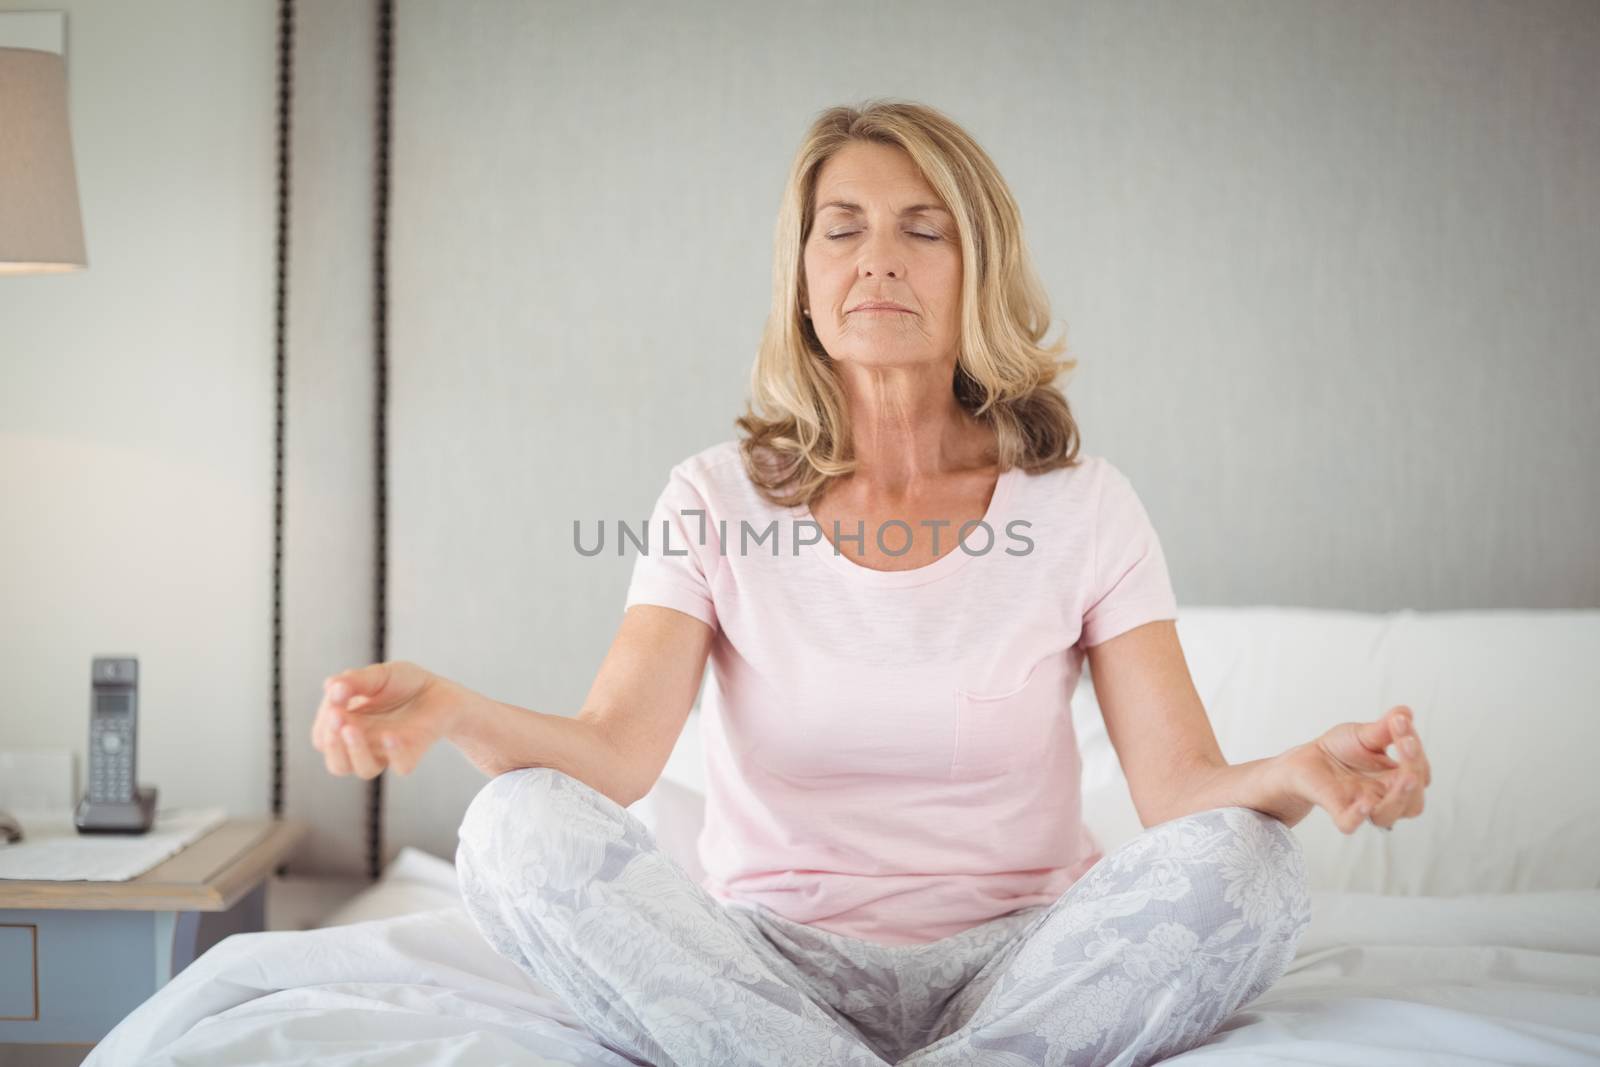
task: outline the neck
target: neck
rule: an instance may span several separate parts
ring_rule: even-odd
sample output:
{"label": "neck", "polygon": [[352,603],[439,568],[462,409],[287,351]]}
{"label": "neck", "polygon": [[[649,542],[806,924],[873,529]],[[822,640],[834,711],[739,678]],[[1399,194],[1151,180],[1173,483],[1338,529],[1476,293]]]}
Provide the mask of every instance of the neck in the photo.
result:
{"label": "neck", "polygon": [[842,382],[850,407],[852,439],[857,468],[851,479],[868,493],[892,498],[916,494],[949,475],[994,463],[992,430],[962,409],[952,390],[953,368],[864,367],[846,364]]}

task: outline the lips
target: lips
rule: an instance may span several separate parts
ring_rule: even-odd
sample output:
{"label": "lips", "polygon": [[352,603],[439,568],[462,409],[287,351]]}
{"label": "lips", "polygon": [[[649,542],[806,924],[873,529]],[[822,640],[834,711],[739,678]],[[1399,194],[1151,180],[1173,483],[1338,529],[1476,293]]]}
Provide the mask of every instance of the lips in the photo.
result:
{"label": "lips", "polygon": [[869,310],[885,310],[911,313],[911,309],[890,301],[868,301],[851,308],[850,312]]}

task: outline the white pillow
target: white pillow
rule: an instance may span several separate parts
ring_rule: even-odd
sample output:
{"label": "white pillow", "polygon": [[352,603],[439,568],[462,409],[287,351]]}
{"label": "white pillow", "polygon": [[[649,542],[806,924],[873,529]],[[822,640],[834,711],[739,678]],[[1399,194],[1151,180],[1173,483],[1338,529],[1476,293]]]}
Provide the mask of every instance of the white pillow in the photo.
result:
{"label": "white pillow", "polygon": [[[1594,759],[1600,743],[1600,611],[1507,611],[1370,614],[1327,609],[1261,608],[1181,608],[1177,629],[1192,676],[1225,756],[1233,764],[1268,757],[1316,737],[1338,722],[1375,720],[1396,703],[1410,706],[1433,771],[1423,813],[1386,832],[1370,824],[1344,836],[1320,808],[1295,826],[1307,857],[1308,881],[1317,890],[1439,896],[1600,887],[1600,792],[1594,785]],[[1074,720],[1084,764],[1085,820],[1101,842],[1113,847],[1141,829],[1116,754],[1109,744],[1087,669],[1074,700]]]}

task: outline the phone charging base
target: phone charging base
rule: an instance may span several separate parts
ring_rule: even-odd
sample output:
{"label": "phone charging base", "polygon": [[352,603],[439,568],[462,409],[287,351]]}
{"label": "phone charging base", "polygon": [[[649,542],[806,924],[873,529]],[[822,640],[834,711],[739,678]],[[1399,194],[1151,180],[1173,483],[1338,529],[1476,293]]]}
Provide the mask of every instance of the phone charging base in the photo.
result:
{"label": "phone charging base", "polygon": [[136,799],[129,801],[112,801],[92,800],[88,795],[82,796],[74,813],[74,823],[80,833],[115,833],[136,834],[148,832],[153,824],[158,790],[155,786],[138,786]]}

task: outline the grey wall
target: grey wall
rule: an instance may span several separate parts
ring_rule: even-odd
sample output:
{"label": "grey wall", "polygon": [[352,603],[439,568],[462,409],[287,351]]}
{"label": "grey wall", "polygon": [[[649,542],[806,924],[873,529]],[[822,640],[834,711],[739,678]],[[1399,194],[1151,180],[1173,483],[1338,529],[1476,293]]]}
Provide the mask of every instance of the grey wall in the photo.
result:
{"label": "grey wall", "polygon": [[[505,701],[563,715],[577,711],[618,622],[630,559],[577,557],[569,540],[573,518],[643,518],[672,461],[731,435],[769,297],[771,230],[785,167],[807,122],[821,107],[876,95],[914,98],[948,111],[988,148],[1019,197],[1033,251],[1080,369],[1065,381],[1090,451],[1107,455],[1133,478],[1164,538],[1180,604],[1294,604],[1370,610],[1600,605],[1600,488],[1589,459],[1600,452],[1600,7],[1583,3],[1232,3],[606,4],[400,3],[396,154],[394,651]],[[482,781],[449,749],[391,787],[391,830],[448,856],[460,807]]]}
{"label": "grey wall", "polygon": [[[643,518],[674,461],[732,434],[769,297],[771,229],[786,165],[808,121],[824,106],[880,95],[918,99],[947,111],[989,148],[1020,200],[1032,249],[1079,368],[1065,380],[1086,440],[1130,474],[1161,532],[1181,604],[1293,604],[1370,610],[1600,607],[1600,485],[1585,461],[1600,450],[1600,107],[1600,5],[1546,2],[875,3],[397,3],[391,317],[389,650],[514,705],[574,714],[618,624],[631,558],[577,556],[571,522]],[[275,3],[67,2],[72,105],[92,269],[79,277],[0,279],[0,491],[0,667],[12,681],[0,721],[6,747],[83,747],[84,673],[91,652],[129,647],[149,665],[143,777],[174,801],[266,810],[269,736],[272,206]],[[364,660],[371,643],[370,304],[372,37],[370,4],[300,2],[298,23],[286,601],[289,811],[316,824],[299,868],[360,872],[366,782],[327,778],[306,737],[321,677]],[[387,856],[407,843],[452,856],[455,826],[482,777],[446,745],[409,777],[389,777]]]}

